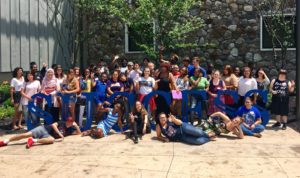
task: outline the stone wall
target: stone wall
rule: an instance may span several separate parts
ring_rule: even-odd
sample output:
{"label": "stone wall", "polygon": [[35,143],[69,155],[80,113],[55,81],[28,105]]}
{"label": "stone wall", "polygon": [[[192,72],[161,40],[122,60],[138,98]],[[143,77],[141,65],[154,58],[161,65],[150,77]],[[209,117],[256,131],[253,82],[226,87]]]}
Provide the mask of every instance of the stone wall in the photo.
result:
{"label": "stone wall", "polygon": [[[266,52],[260,51],[260,19],[258,14],[255,10],[253,3],[254,0],[205,0],[200,9],[194,9],[190,12],[195,15],[199,15],[204,19],[206,26],[190,36],[189,40],[196,42],[200,46],[197,48],[178,51],[180,56],[188,55],[193,56],[198,55],[205,61],[212,62],[217,68],[227,64],[241,67],[246,65],[250,62],[254,63],[256,67],[264,67],[269,75],[273,76],[277,76],[276,64],[279,65],[280,61],[274,61],[272,52]],[[124,25],[109,17],[103,17],[101,21],[89,25],[89,29],[99,29],[94,38],[88,43],[89,55],[89,62],[95,62],[100,58],[109,59],[112,54],[118,54],[131,59],[141,59],[144,54],[125,54],[125,38]],[[295,79],[295,64],[296,60],[295,51],[289,51],[287,57],[288,61],[286,68],[290,71],[289,76],[290,79]]]}

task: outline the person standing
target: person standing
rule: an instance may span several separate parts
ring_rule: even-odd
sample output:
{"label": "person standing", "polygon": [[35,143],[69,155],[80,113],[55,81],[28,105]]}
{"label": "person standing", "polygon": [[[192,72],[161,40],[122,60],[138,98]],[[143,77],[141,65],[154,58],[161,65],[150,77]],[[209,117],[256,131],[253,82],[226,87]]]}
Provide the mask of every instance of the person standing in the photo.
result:
{"label": "person standing", "polygon": [[[207,92],[209,96],[208,105],[209,103],[208,112],[208,116],[216,112],[221,111],[221,109],[216,106],[214,102],[215,98],[219,97],[218,96],[218,91],[222,90],[226,90],[226,86],[223,80],[220,79],[220,72],[217,70],[212,72],[212,79],[210,81],[208,92]],[[224,98],[222,94],[219,99],[222,103],[224,102]]]}
{"label": "person standing", "polygon": [[[48,112],[52,114],[54,122],[59,120],[59,110],[55,110],[54,105],[57,101],[55,100],[57,99],[55,95],[56,95],[57,91],[59,91],[60,87],[58,84],[58,81],[54,74],[54,70],[51,68],[49,68],[46,73],[44,78],[43,79],[41,87],[41,93],[47,95],[51,95],[52,101],[52,103],[47,103],[46,107],[45,107]],[[50,124],[49,122],[48,124]]]}
{"label": "person standing", "polygon": [[[236,91],[236,90],[238,86],[238,78],[233,74],[232,67],[229,65],[225,65],[223,73],[222,79],[225,83],[227,91],[228,90]],[[228,95],[224,95],[225,103],[226,105],[233,106],[234,104],[234,100],[232,96]]]}
{"label": "person standing", "polygon": [[206,77],[206,70],[200,66],[200,58],[198,57],[194,57],[192,60],[192,66],[189,66],[188,71],[188,73],[189,77],[194,76],[194,72],[196,69],[200,69],[203,75],[203,77]]}
{"label": "person standing", "polygon": [[[160,67],[160,68],[156,82],[155,89],[159,91],[167,92],[170,96],[171,94],[171,89],[177,89],[175,82],[175,80],[172,74],[172,73],[169,72],[169,64],[167,63],[162,63]],[[158,116],[159,113],[163,112],[167,114],[171,113],[170,112],[170,105],[168,104],[167,103],[164,97],[160,95],[158,95],[155,99],[156,107],[157,105],[156,114],[156,123],[160,122],[159,121]]]}
{"label": "person standing", "polygon": [[[22,128],[21,121],[22,123],[22,116],[21,111],[22,111],[20,103],[21,97],[21,88],[22,88],[24,83],[23,70],[21,67],[16,67],[13,72],[13,78],[11,81],[10,86],[10,90],[11,102],[12,102],[14,106],[15,114],[12,120],[12,128],[13,130]],[[16,125],[16,123],[18,120],[18,125]]]}
{"label": "person standing", "polygon": [[[190,82],[192,91],[193,90],[200,91],[204,91],[203,90],[207,92],[209,88],[209,83],[205,77],[203,77],[203,71],[198,68],[194,70],[194,76],[190,77]],[[201,116],[203,117],[201,118],[198,118],[198,123],[202,122],[201,121],[201,119],[204,118],[206,118],[207,114],[207,101],[198,94],[192,94],[191,97],[191,108],[196,108],[197,105],[200,101],[201,103],[201,111],[198,112],[202,112]],[[193,125],[195,117],[196,113],[197,112],[193,111],[191,113],[190,121]]]}
{"label": "person standing", "polygon": [[[251,69],[248,67],[244,67],[243,74],[243,76],[239,79],[238,86],[239,104],[239,106],[242,106],[245,99],[245,96],[248,91],[257,89],[257,81],[252,77],[251,73]],[[256,99],[257,95],[255,94],[253,94],[253,103],[256,104]]]}
{"label": "person standing", "polygon": [[[136,85],[136,91],[138,94],[138,98],[140,102],[142,102],[144,97],[153,91],[155,86],[155,82],[154,78],[150,76],[150,69],[149,67],[145,67],[143,73],[141,77],[140,76]],[[148,112],[149,116],[152,112],[154,112],[156,105],[154,100],[154,96],[153,98],[152,96],[148,103],[150,107],[148,107]]]}
{"label": "person standing", "polygon": [[31,100],[32,102],[32,98],[31,97],[39,92],[41,88],[40,82],[38,80],[34,80],[34,75],[33,77],[32,73],[27,73],[26,76],[26,81],[22,87],[21,90],[22,100],[21,98],[21,103],[23,107],[23,113],[25,120],[27,120],[34,123],[38,123],[37,117],[29,111],[28,105]]}
{"label": "person standing", "polygon": [[77,100],[76,94],[80,91],[80,87],[78,79],[75,77],[75,73],[74,69],[69,69],[68,74],[67,72],[67,77],[63,82],[61,90],[62,95],[63,94],[71,94],[70,98],[69,99],[69,112],[72,119],[75,119],[75,104]]}
{"label": "person standing", "polygon": [[295,82],[293,81],[288,81],[286,78],[287,71],[283,69],[279,70],[279,75],[277,79],[273,79],[270,85],[270,91],[272,92],[273,96],[272,95],[271,113],[274,114],[277,122],[273,125],[272,126],[273,128],[280,127],[282,123],[282,130],[286,130],[287,125],[286,127],[288,117],[289,109],[289,93],[294,91],[295,87]]}

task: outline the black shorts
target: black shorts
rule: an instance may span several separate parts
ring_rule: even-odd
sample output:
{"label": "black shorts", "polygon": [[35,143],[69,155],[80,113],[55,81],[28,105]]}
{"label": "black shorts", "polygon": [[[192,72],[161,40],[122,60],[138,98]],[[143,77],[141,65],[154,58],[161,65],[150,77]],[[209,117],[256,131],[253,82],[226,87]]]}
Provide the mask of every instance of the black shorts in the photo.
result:
{"label": "black shorts", "polygon": [[284,116],[288,116],[289,110],[289,97],[287,96],[288,97],[284,97],[274,96],[274,94],[272,98],[271,109],[271,113],[277,115]]}
{"label": "black shorts", "polygon": [[14,104],[19,104],[21,99],[21,92],[19,91],[15,91],[14,93],[13,91],[13,96]]}

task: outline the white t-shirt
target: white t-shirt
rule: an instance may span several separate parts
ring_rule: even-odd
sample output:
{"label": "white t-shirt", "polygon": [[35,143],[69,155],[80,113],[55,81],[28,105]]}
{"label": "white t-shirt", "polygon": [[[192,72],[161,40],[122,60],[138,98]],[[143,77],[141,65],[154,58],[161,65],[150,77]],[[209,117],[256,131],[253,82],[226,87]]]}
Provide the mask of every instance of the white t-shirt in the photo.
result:
{"label": "white t-shirt", "polygon": [[246,78],[242,77],[239,79],[238,86],[238,94],[241,96],[245,96],[246,93],[251,90],[257,89],[257,82],[255,78]]}
{"label": "white t-shirt", "polygon": [[154,84],[155,86],[155,82],[154,78],[150,77],[149,76],[146,80],[144,77],[140,77],[138,80],[139,86],[140,87],[139,94],[147,95],[148,94],[152,92],[153,90]]}
{"label": "white t-shirt", "polygon": [[[28,96],[30,97],[33,96],[33,95],[38,93],[38,92],[41,88],[40,82],[36,80],[32,82],[25,82],[22,87],[24,89],[24,93]],[[28,105],[28,99],[24,97],[22,97],[21,102],[22,105]]]}
{"label": "white t-shirt", "polygon": [[120,73],[125,73],[127,69],[127,67],[121,67],[120,71],[122,72]]}
{"label": "white t-shirt", "polygon": [[16,78],[14,78],[11,80],[10,87],[13,87],[15,91],[21,91],[21,89],[24,83],[24,78],[23,77],[19,80]]}
{"label": "white t-shirt", "polygon": [[130,78],[135,82],[137,82],[139,78],[140,74],[140,73],[134,70],[130,71],[130,72],[128,76],[128,78]]}

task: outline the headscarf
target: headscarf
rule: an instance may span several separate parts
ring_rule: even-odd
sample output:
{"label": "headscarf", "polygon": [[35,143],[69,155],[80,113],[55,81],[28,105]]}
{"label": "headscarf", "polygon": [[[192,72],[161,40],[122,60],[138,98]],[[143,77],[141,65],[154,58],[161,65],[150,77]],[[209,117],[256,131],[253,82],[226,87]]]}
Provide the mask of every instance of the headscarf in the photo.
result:
{"label": "headscarf", "polygon": [[[46,72],[44,79],[43,77],[42,86],[42,90],[43,90],[48,94],[52,92],[57,89],[57,80],[54,74],[54,70],[51,68],[49,68]],[[48,73],[50,72],[53,72],[53,77],[51,78],[48,77]]]}

